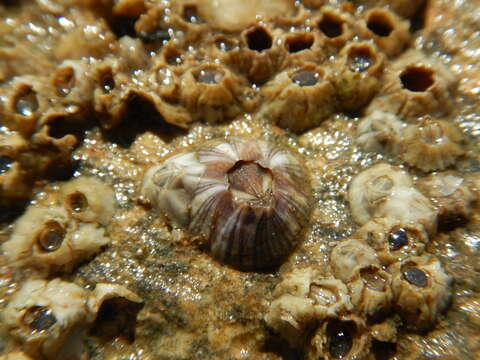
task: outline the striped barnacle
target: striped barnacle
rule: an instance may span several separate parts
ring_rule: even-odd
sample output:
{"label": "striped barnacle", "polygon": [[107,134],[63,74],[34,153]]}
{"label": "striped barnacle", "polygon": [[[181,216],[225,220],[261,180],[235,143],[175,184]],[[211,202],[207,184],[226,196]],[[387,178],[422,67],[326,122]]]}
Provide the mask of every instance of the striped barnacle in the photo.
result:
{"label": "striped barnacle", "polygon": [[218,260],[241,270],[267,270],[279,265],[297,245],[308,220],[310,211],[310,189],[309,176],[298,157],[288,150],[265,141],[242,138],[233,138],[226,140],[215,140],[204,143],[193,151],[181,153],[150,169],[146,174],[143,186],[143,194],[174,223],[187,229],[192,236],[200,236],[205,242],[212,256]]}

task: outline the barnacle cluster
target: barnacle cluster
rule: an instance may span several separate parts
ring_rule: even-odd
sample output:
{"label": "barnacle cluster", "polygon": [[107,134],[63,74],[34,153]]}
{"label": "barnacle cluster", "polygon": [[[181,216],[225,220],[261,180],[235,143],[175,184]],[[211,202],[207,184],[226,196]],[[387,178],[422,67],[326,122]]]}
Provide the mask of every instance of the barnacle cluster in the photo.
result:
{"label": "barnacle cluster", "polygon": [[[0,359],[166,358],[171,359],[365,359],[390,357],[419,359],[449,348],[448,358],[476,358],[480,356],[478,310],[478,246],[480,189],[478,135],[478,53],[475,45],[476,18],[458,22],[452,14],[475,14],[479,7],[473,1],[423,0],[300,0],[65,0],[5,1],[0,4],[0,353]],[[455,295],[454,309],[445,315]]]}

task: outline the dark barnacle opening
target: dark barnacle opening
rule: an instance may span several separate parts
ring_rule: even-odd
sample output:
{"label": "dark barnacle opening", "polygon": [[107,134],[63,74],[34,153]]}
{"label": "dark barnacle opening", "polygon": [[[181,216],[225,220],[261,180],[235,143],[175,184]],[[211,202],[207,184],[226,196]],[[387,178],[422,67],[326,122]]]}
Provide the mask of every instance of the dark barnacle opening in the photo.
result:
{"label": "dark barnacle opening", "polygon": [[247,42],[249,49],[254,50],[260,52],[264,50],[270,49],[272,45],[272,38],[268,32],[264,28],[260,27],[257,27],[247,33],[246,36]]}
{"label": "dark barnacle opening", "polygon": [[4,155],[0,155],[0,175],[5,173],[5,172],[9,171],[13,162],[13,160],[8,156]]}
{"label": "dark barnacle opening", "polygon": [[291,80],[297,85],[303,87],[313,86],[317,84],[321,75],[317,72],[310,71],[306,70],[302,70],[304,71],[299,71],[292,75]]}
{"label": "dark barnacle opening", "polygon": [[112,92],[115,87],[115,82],[113,76],[112,70],[110,69],[109,69],[104,71],[101,75],[99,79],[99,84],[104,94],[108,94]]}
{"label": "dark barnacle opening", "polygon": [[342,359],[347,356],[350,352],[353,346],[354,338],[356,334],[357,330],[355,323],[352,321],[343,321],[333,320],[329,322],[327,327],[328,345],[328,349],[330,354],[332,358],[337,359]]}
{"label": "dark barnacle opening", "polygon": [[399,77],[404,88],[410,91],[417,92],[422,92],[426,91],[429,87],[433,85],[434,81],[434,74],[433,70],[427,67],[423,66],[417,66],[413,65],[404,70]]}
{"label": "dark barnacle opening", "polygon": [[106,341],[118,337],[123,337],[129,342],[133,342],[135,338],[135,329],[138,312],[143,308],[144,304],[130,301],[122,297],[113,297],[113,298],[105,300],[100,307],[92,328],[90,331],[91,335],[102,339]]}
{"label": "dark barnacle opening", "polygon": [[299,52],[303,50],[310,49],[313,44],[314,40],[313,36],[311,34],[305,33],[303,34],[298,34],[292,37],[287,38],[286,41],[286,46],[288,50],[290,53],[294,53]]}
{"label": "dark barnacle opening", "polygon": [[365,71],[372,66],[375,62],[375,56],[371,51],[370,47],[366,46],[355,46],[350,49],[348,56],[348,65],[350,70],[356,72],[361,72]]}
{"label": "dark barnacle opening", "polygon": [[384,342],[376,340],[375,339],[372,343],[372,347],[371,348],[376,360],[387,360],[391,359],[395,356],[396,352],[396,344],[394,343]]}
{"label": "dark barnacle opening", "polygon": [[60,248],[62,244],[66,234],[65,229],[57,221],[53,220],[49,220],[44,224],[44,228],[40,232],[37,238],[38,245],[39,245],[41,250],[48,252],[53,252]]}
{"label": "dark barnacle opening", "polygon": [[343,31],[343,21],[338,17],[328,13],[324,14],[321,20],[318,24],[319,29],[329,38],[334,38],[342,35]]}
{"label": "dark barnacle opening", "polygon": [[410,30],[411,32],[415,32],[420,30],[425,26],[426,16],[429,4],[429,0],[424,0],[422,6],[418,9],[410,20]]}
{"label": "dark barnacle opening", "polygon": [[403,278],[409,283],[413,285],[418,287],[423,288],[427,287],[429,283],[429,279],[427,274],[422,270],[412,264],[404,264],[406,265],[402,265],[401,271],[402,271]]}
{"label": "dark barnacle opening", "polygon": [[39,108],[39,104],[37,98],[36,92],[30,87],[26,87],[16,96],[15,103],[15,111],[19,114],[26,117],[32,116]]}
{"label": "dark barnacle opening", "polygon": [[390,249],[393,250],[398,250],[407,245],[408,243],[408,233],[405,229],[401,228],[390,232],[388,240],[390,245]]}
{"label": "dark barnacle opening", "polygon": [[145,44],[149,44],[157,42],[163,43],[168,41],[171,39],[170,32],[168,29],[157,29],[150,32],[141,32],[137,35],[142,41]]}
{"label": "dark barnacle opening", "polygon": [[182,56],[180,52],[175,49],[171,48],[167,49],[169,50],[166,50],[164,55],[166,62],[170,65],[175,65],[173,66],[180,65],[184,62],[183,61]]}
{"label": "dark barnacle opening", "polygon": [[370,266],[360,270],[360,275],[362,279],[366,286],[373,290],[378,291],[385,291],[387,280],[379,273],[379,269],[375,267]]}
{"label": "dark barnacle opening", "polygon": [[367,21],[367,25],[368,29],[376,35],[380,37],[388,37],[391,33],[393,31],[394,27],[390,19],[387,14],[382,11],[375,11],[370,14]]}
{"label": "dark barnacle opening", "polygon": [[198,14],[197,6],[193,5],[186,5],[183,10],[183,18],[188,22],[194,24],[199,24],[203,23],[203,21]]}
{"label": "dark barnacle opening", "polygon": [[54,325],[57,321],[57,319],[49,308],[42,306],[32,306],[26,310],[23,316],[23,323],[27,326],[33,331],[43,331],[47,330]]}
{"label": "dark barnacle opening", "polygon": [[68,195],[67,200],[68,205],[72,212],[78,213],[84,211],[88,208],[88,201],[86,197],[82,192],[78,191]]}

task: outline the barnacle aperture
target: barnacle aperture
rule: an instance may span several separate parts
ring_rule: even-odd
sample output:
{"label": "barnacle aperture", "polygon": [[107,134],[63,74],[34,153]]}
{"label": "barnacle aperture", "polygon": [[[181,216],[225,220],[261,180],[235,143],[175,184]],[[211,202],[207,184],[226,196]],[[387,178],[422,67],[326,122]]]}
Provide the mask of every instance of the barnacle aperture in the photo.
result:
{"label": "barnacle aperture", "polygon": [[279,265],[291,252],[301,239],[310,211],[310,187],[309,176],[299,158],[286,149],[264,141],[241,138],[234,138],[227,140],[206,142],[194,151],[179,154],[154,167],[147,172],[143,187],[143,193],[173,222],[186,228],[194,236],[199,236],[204,239],[213,257],[240,270],[267,270]]}

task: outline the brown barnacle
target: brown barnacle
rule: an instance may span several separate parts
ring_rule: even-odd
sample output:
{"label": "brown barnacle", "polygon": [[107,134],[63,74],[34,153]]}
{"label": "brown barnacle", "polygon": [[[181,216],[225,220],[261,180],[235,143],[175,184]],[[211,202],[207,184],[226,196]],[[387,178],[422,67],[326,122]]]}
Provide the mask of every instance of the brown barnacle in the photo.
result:
{"label": "brown barnacle", "polygon": [[325,41],[319,33],[315,31],[292,31],[287,33],[283,37],[283,44],[288,54],[285,55],[283,63],[281,65],[281,69],[286,69],[301,65],[309,62],[318,64],[323,62],[326,58],[325,54],[322,50]]}
{"label": "brown barnacle", "polygon": [[354,25],[355,21],[350,14],[339,11],[329,6],[325,6],[321,8],[319,18],[313,21],[316,25],[316,29],[321,35],[327,46],[327,51],[335,51],[339,48],[342,48],[346,43],[349,40],[354,36]]}
{"label": "brown barnacle", "polygon": [[303,268],[298,268],[282,276],[282,280],[276,287],[273,294],[274,298],[265,317],[266,324],[294,347],[302,345],[305,341],[309,331],[326,318],[338,316],[353,309],[348,294],[348,290],[344,283],[330,276],[323,276],[317,267],[310,266]]}
{"label": "brown barnacle", "polygon": [[90,329],[90,335],[106,340],[118,337],[122,337],[130,342],[134,342],[136,322],[139,311],[143,308],[144,304],[143,300],[137,295],[123,286],[115,284],[99,283],[89,296],[87,305],[90,316],[94,319]]}
{"label": "brown barnacle", "polygon": [[334,112],[336,108],[335,90],[330,80],[331,77],[327,69],[312,64],[308,64],[303,66],[283,71],[263,87],[261,91],[262,96],[267,100],[261,109],[261,113],[280,127],[289,129],[296,132],[300,132],[317,127],[324,120]]}
{"label": "brown barnacle", "polygon": [[333,78],[333,83],[336,88],[340,106],[347,111],[356,111],[368,104],[377,91],[380,85],[380,80],[383,70],[383,55],[378,50],[374,44],[370,42],[363,41],[361,42],[351,42],[342,49],[339,55],[339,60],[336,65],[335,74]]}
{"label": "brown barnacle", "polygon": [[417,123],[419,117],[427,115],[434,117],[441,117],[447,115],[452,107],[452,100],[456,83],[454,75],[442,64],[431,58],[427,58],[422,54],[413,50],[405,53],[396,60],[385,73],[383,84],[377,95],[372,101],[367,109],[367,113],[380,110],[396,114],[401,120],[412,123]]}
{"label": "brown barnacle", "polygon": [[363,225],[372,218],[379,217],[385,217],[393,221],[397,221],[404,224],[414,223],[423,225],[429,234],[435,232],[436,228],[437,212],[432,203],[414,187],[413,183],[409,175],[403,169],[384,163],[379,163],[358,174],[352,181],[349,187],[349,201],[353,218],[358,224]]}
{"label": "brown barnacle", "polygon": [[228,264],[240,270],[269,270],[281,264],[302,239],[310,214],[310,185],[309,174],[298,155],[286,148],[265,141],[248,138],[231,138],[224,140],[213,140],[200,145],[193,151],[180,153],[149,169],[145,175],[142,192],[171,222],[184,227],[193,235],[203,238],[211,255],[220,262]]}
{"label": "brown barnacle", "polygon": [[387,266],[411,256],[416,256],[422,254],[426,245],[429,241],[429,237],[425,229],[422,225],[414,223],[404,224],[389,218],[373,218],[355,232],[355,236],[361,239],[370,245],[376,251],[381,264]]}
{"label": "brown barnacle", "polygon": [[371,318],[384,314],[390,310],[392,301],[391,280],[391,275],[383,270],[380,265],[372,264],[358,269],[355,278],[347,284],[349,289],[350,297],[356,313],[364,315]]}
{"label": "brown barnacle", "polygon": [[40,207],[30,206],[24,214],[14,224],[13,231],[9,240],[2,244],[2,250],[11,265],[18,268],[29,268],[46,275],[60,271],[68,272],[81,261],[96,253],[110,241],[104,234],[104,230],[92,224],[72,224],[67,211],[63,208],[58,206]]}
{"label": "brown barnacle", "polygon": [[98,179],[93,177],[79,177],[63,184],[60,188],[60,195],[63,199],[63,204],[72,217],[82,222],[97,223],[105,225],[111,220],[115,205],[114,192],[109,186]]}
{"label": "brown barnacle", "polygon": [[334,318],[324,322],[316,331],[306,348],[305,360],[310,360],[323,359],[327,360],[342,359],[350,360],[366,358],[369,353],[371,339],[365,323],[363,319],[355,315],[346,315],[338,318]]}
{"label": "brown barnacle", "polygon": [[362,27],[362,35],[366,37],[371,37],[375,42],[379,48],[389,56],[397,55],[402,52],[409,43],[411,39],[409,28],[409,22],[400,18],[396,14],[385,8],[373,8],[366,11],[363,16],[365,22]]}
{"label": "brown barnacle", "polygon": [[0,135],[0,205],[7,205],[30,198],[32,187],[32,183],[30,169],[23,164],[23,154],[28,148],[28,142],[21,136],[17,132],[2,132]]}
{"label": "brown barnacle", "polygon": [[475,194],[470,188],[469,181],[460,174],[452,172],[438,172],[421,179],[416,184],[418,188],[426,197],[430,198],[439,211],[438,220],[438,227],[439,231],[450,231],[458,227],[464,226],[472,216],[474,209],[476,198]]}
{"label": "brown barnacle", "polygon": [[242,39],[241,48],[236,56],[239,70],[246,75],[247,79],[252,83],[261,85],[268,81],[277,71],[282,63],[287,51],[276,40],[277,35],[275,31],[267,27],[259,25],[256,25],[243,31],[241,39]]}
{"label": "brown barnacle", "polygon": [[[8,330],[9,335],[21,344],[23,351],[35,359],[55,359],[62,358],[67,343],[71,346],[76,343],[75,338],[80,337],[79,328],[84,327],[87,317],[87,309],[86,305],[87,297],[86,291],[75,284],[66,282],[59,279],[49,280],[27,280],[16,293],[3,311],[3,324]],[[83,349],[78,348],[78,354],[81,354]]]}
{"label": "brown barnacle", "polygon": [[246,86],[245,81],[239,76],[235,74],[226,67],[215,63],[211,63],[193,67],[186,71],[181,78],[180,95],[180,101],[190,113],[193,119],[207,122],[211,124],[222,122],[228,119],[231,119],[240,113],[242,108],[242,94]]}
{"label": "brown barnacle", "polygon": [[385,153],[395,155],[400,152],[403,136],[403,134],[406,124],[399,120],[396,115],[379,110],[376,110],[365,116],[359,124],[356,131],[356,142],[365,150],[380,153]]}
{"label": "brown barnacle", "polygon": [[39,120],[42,114],[48,109],[49,105],[48,99],[50,94],[50,88],[44,84],[49,82],[41,77],[30,75],[16,77],[5,87],[5,95],[3,98],[3,106],[0,107],[0,114],[3,118],[4,123],[9,129],[17,131],[22,135],[28,137],[35,131]]}
{"label": "brown barnacle", "polygon": [[408,165],[419,169],[425,172],[443,170],[455,164],[458,158],[464,153],[461,146],[462,136],[460,132],[453,123],[443,120],[439,120],[426,116],[416,124],[409,125],[405,131],[402,146],[402,158]]}
{"label": "brown barnacle", "polygon": [[438,315],[447,308],[450,302],[452,291],[451,287],[453,279],[444,270],[439,260],[433,257],[424,256],[420,257],[412,257],[396,263],[391,266],[388,270],[392,275],[392,287],[395,306],[398,312],[402,317],[408,327],[417,330],[424,330],[428,329],[435,324]]}
{"label": "brown barnacle", "polygon": [[361,269],[373,265],[378,265],[380,264],[375,251],[365,242],[361,240],[353,238],[344,240],[335,246],[330,255],[330,261],[333,273],[335,277],[345,282],[349,282],[355,279]]}

